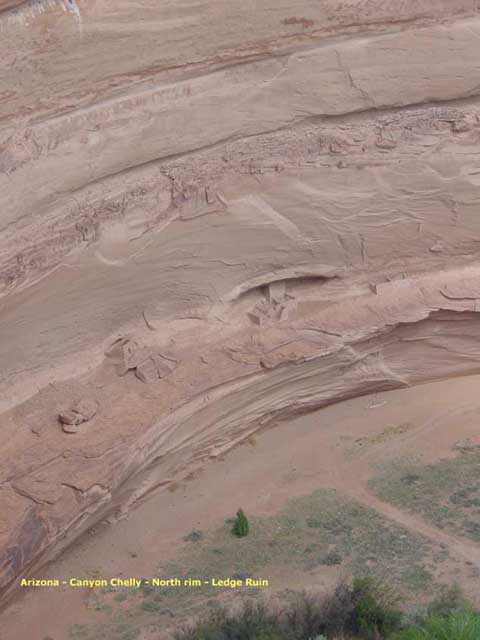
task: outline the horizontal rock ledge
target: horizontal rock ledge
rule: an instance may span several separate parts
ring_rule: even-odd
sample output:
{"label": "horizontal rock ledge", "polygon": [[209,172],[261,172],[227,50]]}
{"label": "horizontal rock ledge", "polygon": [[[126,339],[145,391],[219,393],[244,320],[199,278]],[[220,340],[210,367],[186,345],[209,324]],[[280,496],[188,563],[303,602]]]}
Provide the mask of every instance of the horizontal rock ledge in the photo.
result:
{"label": "horizontal rock ledge", "polygon": [[[285,128],[311,117],[341,116],[358,112],[472,97],[480,94],[480,66],[478,62],[478,45],[480,34],[480,18],[470,18],[449,24],[384,35],[348,40],[278,59],[270,59],[220,71],[113,99],[29,126],[23,132],[15,123],[10,137],[8,128],[3,131],[0,149],[0,201],[2,212],[0,232],[24,219],[32,209],[44,216],[60,195],[74,192],[89,184],[160,159],[191,152],[226,141]],[[115,134],[120,125],[123,135]]]}

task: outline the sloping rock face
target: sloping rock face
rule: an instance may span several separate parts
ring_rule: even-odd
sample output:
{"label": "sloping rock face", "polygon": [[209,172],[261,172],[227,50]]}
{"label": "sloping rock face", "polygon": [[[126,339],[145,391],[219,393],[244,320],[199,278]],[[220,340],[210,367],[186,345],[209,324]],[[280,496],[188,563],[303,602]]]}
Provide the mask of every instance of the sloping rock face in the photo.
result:
{"label": "sloping rock face", "polygon": [[357,1],[268,0],[254,5],[238,0],[167,1],[53,0],[49,2],[0,3],[0,415],[2,439],[0,474],[0,591],[4,599],[14,592],[21,576],[33,573],[102,517],[131,508],[148,491],[165,485],[277,420],[357,395],[478,371],[480,364],[480,145],[480,15],[472,0]]}
{"label": "sloping rock face", "polygon": [[23,0],[1,0],[0,3],[0,10],[4,10],[11,9],[23,4]]}

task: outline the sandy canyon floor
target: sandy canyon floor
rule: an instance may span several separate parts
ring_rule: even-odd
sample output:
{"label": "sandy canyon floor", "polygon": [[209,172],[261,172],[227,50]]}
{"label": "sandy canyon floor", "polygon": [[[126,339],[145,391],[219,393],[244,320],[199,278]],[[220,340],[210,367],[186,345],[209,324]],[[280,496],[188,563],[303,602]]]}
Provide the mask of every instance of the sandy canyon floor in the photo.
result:
{"label": "sandy canyon floor", "polygon": [[[479,568],[477,384],[480,371],[480,8],[477,0],[361,1],[267,0],[260,2],[209,0],[115,0],[0,0],[0,585],[2,640],[31,637],[128,639],[157,637],[213,600],[238,597],[232,592],[164,593],[69,590],[24,592],[19,581],[33,576],[185,574],[264,575],[271,581],[268,597],[288,598],[288,589],[319,587],[363,569],[387,575],[416,598],[456,579],[473,595]],[[225,522],[240,505],[252,516],[253,537],[234,545]]]}

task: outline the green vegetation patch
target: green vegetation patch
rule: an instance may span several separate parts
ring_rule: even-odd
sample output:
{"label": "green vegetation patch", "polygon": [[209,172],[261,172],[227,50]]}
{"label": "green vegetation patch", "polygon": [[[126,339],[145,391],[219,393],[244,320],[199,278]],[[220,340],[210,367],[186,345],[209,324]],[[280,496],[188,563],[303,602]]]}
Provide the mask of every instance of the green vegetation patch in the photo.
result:
{"label": "green vegetation patch", "polygon": [[[259,602],[266,589],[246,586],[246,578],[267,579],[283,571],[301,576],[304,571],[307,583],[314,583],[316,574],[329,571],[334,576],[354,575],[360,577],[369,575],[386,580],[408,599],[415,599],[415,594],[432,586],[433,577],[429,570],[431,562],[444,560],[426,539],[399,526],[374,511],[340,495],[334,490],[321,489],[308,496],[291,499],[282,511],[271,517],[248,516],[248,536],[232,535],[233,519],[228,519],[222,527],[187,538],[174,561],[152,568],[152,575],[147,577],[178,578],[183,585],[176,587],[155,587],[143,584],[140,590],[111,591],[103,589],[95,599],[95,611],[105,617],[102,623],[82,628],[82,635],[72,633],[72,638],[125,640],[146,628],[161,628],[201,614],[206,609],[214,609],[219,601],[228,601],[237,596]],[[212,585],[212,579],[242,582],[241,586],[219,588]],[[199,586],[183,586],[186,580],[198,580]],[[288,589],[288,583],[280,578],[284,589]],[[121,623],[129,625],[122,630]]]}
{"label": "green vegetation patch", "polygon": [[312,594],[298,593],[295,598],[287,607],[277,608],[268,607],[262,602],[256,603],[246,602],[232,611],[220,606],[202,616],[193,624],[185,625],[175,633],[175,640],[337,640],[343,639],[356,640],[478,640],[480,636],[480,615],[465,601],[459,609],[451,606],[458,601],[459,593],[454,587],[445,592],[440,600],[434,600],[415,622],[410,621],[395,590],[389,584],[368,576],[361,578],[355,578],[351,584],[341,582],[332,592]]}
{"label": "green vegetation patch", "polygon": [[419,514],[440,528],[448,530],[453,533],[468,537],[477,542],[480,542],[480,452],[470,452],[458,455],[455,459],[443,460],[431,465],[422,465],[416,462],[400,461],[394,464],[390,464],[369,483],[380,498],[402,508]]}
{"label": "green vegetation patch", "polygon": [[419,625],[404,630],[395,636],[395,640],[478,640],[480,637],[480,615],[474,611],[468,610],[456,610],[445,617],[439,616],[433,616]]}
{"label": "green vegetation patch", "polygon": [[[163,575],[190,576],[204,580],[242,576],[268,577],[270,568],[286,567],[307,572],[332,566],[356,575],[369,573],[383,577],[388,576],[398,587],[403,585],[409,590],[423,590],[432,579],[426,564],[431,557],[432,550],[429,541],[391,522],[373,510],[338,495],[335,490],[319,490],[310,495],[290,500],[284,510],[274,517],[258,518],[250,516],[249,535],[241,539],[231,535],[231,521],[226,522],[224,527],[210,533],[194,545],[187,546],[175,562],[159,569]],[[211,595],[216,592],[207,586],[202,591]]]}

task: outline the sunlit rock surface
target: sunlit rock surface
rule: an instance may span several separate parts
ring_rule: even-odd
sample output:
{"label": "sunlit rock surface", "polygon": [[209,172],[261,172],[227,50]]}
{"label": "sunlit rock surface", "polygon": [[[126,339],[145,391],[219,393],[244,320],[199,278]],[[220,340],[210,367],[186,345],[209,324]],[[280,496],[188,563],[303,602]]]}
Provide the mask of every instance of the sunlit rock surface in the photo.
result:
{"label": "sunlit rock surface", "polygon": [[13,592],[19,578],[52,557],[102,516],[131,508],[144,492],[166,484],[193,463],[217,456],[275,420],[359,394],[479,371],[480,357],[480,223],[479,212],[480,18],[471,0],[418,2],[278,0],[252,4],[238,0],[189,3],[171,0],[47,2],[0,2],[0,418],[3,437],[0,494],[0,584],[4,597]]}

